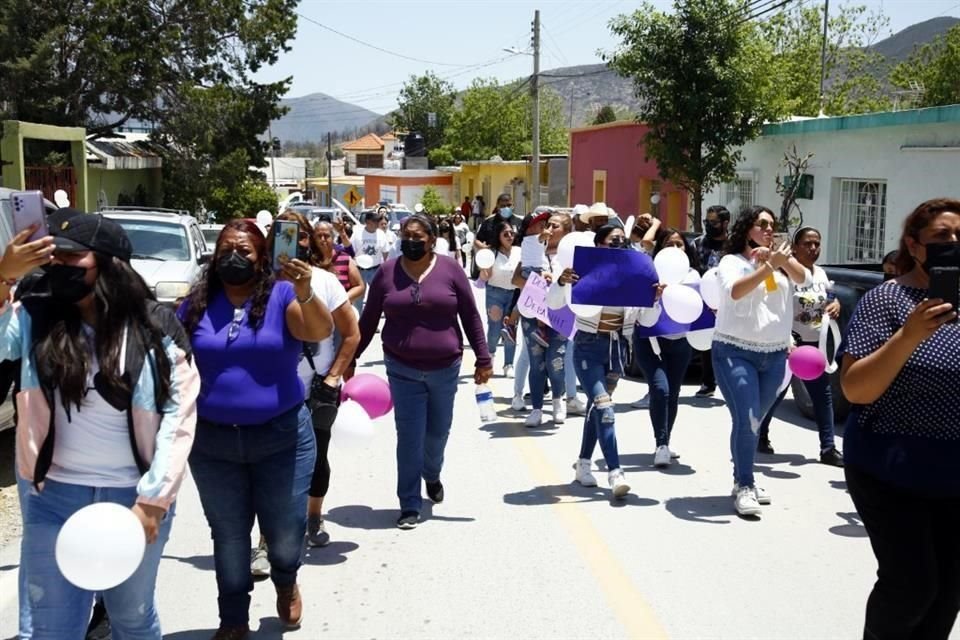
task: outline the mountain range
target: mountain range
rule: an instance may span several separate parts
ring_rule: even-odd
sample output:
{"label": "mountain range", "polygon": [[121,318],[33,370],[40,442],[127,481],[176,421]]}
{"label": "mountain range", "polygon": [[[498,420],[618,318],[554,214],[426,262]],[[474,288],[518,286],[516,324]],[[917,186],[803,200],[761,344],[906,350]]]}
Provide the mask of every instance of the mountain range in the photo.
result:
{"label": "mountain range", "polygon": [[[591,121],[601,106],[610,105],[620,112],[635,111],[639,105],[630,80],[619,76],[603,64],[595,64],[558,68],[541,72],[541,85],[549,87],[558,93],[566,105],[568,126],[572,127],[581,126]],[[281,100],[283,104],[291,109],[281,120],[272,123],[272,135],[286,141],[321,141],[328,132],[340,132],[353,129],[358,134],[374,130],[385,131],[385,116],[322,93],[315,93],[300,97]],[[884,63],[875,72],[878,76],[886,77],[888,69],[907,58],[917,46],[930,42],[960,22],[959,18],[939,17],[912,25],[875,44],[871,48],[884,56]]]}

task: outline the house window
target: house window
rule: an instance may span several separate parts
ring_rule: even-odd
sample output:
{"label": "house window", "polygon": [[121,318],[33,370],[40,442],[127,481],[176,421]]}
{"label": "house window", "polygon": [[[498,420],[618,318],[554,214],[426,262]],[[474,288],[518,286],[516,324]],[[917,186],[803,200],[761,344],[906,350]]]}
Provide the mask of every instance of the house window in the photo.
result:
{"label": "house window", "polygon": [[887,183],[882,181],[871,181],[855,179],[841,179],[840,185],[839,228],[839,257],[841,262],[856,263],[879,263],[882,259],[885,242],[885,227]]}
{"label": "house window", "polygon": [[383,168],[383,156],[380,154],[357,154],[356,159],[356,169],[379,169]]}
{"label": "house window", "polygon": [[722,200],[719,204],[726,206],[733,213],[734,217],[743,209],[753,207],[756,199],[756,180],[754,174],[750,173],[740,173],[738,177],[731,182],[724,185],[722,193]]}

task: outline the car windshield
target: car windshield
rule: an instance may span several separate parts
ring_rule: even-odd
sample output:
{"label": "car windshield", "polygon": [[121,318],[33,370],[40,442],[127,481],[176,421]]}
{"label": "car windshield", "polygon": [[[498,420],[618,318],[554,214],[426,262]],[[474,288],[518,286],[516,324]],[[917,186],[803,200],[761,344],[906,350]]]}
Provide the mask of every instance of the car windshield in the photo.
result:
{"label": "car windshield", "polygon": [[151,221],[116,218],[113,220],[121,225],[127,233],[133,248],[133,259],[139,259],[173,261],[190,261],[189,245],[186,230],[182,225]]}

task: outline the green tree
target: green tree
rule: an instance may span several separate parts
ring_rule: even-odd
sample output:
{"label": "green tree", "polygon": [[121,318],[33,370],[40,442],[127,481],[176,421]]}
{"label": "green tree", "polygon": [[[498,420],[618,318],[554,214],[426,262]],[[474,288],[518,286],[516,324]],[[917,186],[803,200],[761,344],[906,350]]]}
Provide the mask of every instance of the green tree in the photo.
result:
{"label": "green tree", "polygon": [[428,151],[440,147],[444,141],[444,130],[449,122],[454,109],[456,93],[451,83],[438,77],[429,70],[424,75],[418,76],[411,75],[408,81],[404,83],[398,98],[399,108],[389,116],[391,125],[397,129],[420,132],[423,136]]}
{"label": "green tree", "polygon": [[[831,116],[884,110],[890,106],[876,71],[883,67],[884,56],[869,48],[880,36],[889,21],[881,15],[867,12],[864,6],[843,5],[832,10],[828,23],[828,37],[824,61],[825,79],[823,111]],[[770,19],[758,23],[759,34],[773,50],[774,56],[768,72],[775,80],[784,113],[792,115],[815,116],[820,112],[820,86],[823,33],[823,6],[796,6],[773,13]]]}
{"label": "green tree", "polygon": [[449,213],[451,209],[451,205],[445,201],[434,187],[428,185],[424,189],[420,201],[427,213],[433,216],[441,216]]}
{"label": "green tree", "polygon": [[745,2],[731,0],[676,0],[673,14],[663,13],[647,3],[632,14],[620,16],[611,22],[612,32],[621,39],[621,46],[612,54],[605,54],[611,66],[621,75],[632,79],[641,104],[637,119],[650,127],[644,139],[647,156],[657,162],[661,177],[684,187],[692,193],[694,201],[694,227],[699,232],[701,228],[703,192],[732,178],[741,155],[739,147],[760,134],[762,124],[778,115],[776,102],[773,98],[773,80],[766,71],[772,56],[770,49],[755,36],[755,24],[743,19]]}
{"label": "green tree", "polygon": [[929,107],[956,104],[960,103],[960,25],[955,25],[946,34],[927,44],[915,49],[908,59],[892,69],[890,80],[893,85],[905,90],[917,90],[920,94],[913,107]]}
{"label": "green tree", "polygon": [[[447,143],[444,148],[457,160],[485,160],[497,155],[506,160],[515,160],[532,152],[532,101],[526,82],[502,86],[494,79],[478,79],[462,94],[460,107],[455,110],[446,131]],[[569,143],[564,123],[563,102],[559,95],[548,87],[543,87],[540,96],[540,153],[564,153]]]}
{"label": "green tree", "polygon": [[598,110],[598,111],[592,122],[593,125],[597,125],[615,122],[617,119],[617,113],[611,105],[605,105]]}

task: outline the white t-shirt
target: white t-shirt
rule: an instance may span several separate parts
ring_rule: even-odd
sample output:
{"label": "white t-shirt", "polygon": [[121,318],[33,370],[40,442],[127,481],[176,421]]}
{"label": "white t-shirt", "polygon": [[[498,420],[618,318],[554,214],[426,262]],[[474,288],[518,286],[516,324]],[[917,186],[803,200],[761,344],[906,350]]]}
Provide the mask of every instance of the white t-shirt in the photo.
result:
{"label": "white t-shirt", "polygon": [[793,283],[782,272],[776,271],[773,275],[776,285],[775,291],[767,291],[764,281],[747,295],[735,302],[732,297],[732,288],[737,281],[756,271],[756,266],[740,254],[728,254],[721,259],[717,272],[721,290],[721,299],[717,315],[714,337],[715,341],[731,344],[750,351],[771,352],[789,348],[791,341]]}
{"label": "white t-shirt", "polygon": [[469,226],[464,222],[460,222],[462,223],[453,225],[453,228],[457,237],[458,244],[462,246],[467,244],[467,235],[469,232]]}
{"label": "white t-shirt", "polygon": [[796,286],[793,295],[793,331],[799,335],[801,342],[818,342],[830,286],[830,281],[825,271],[818,266],[814,265],[809,286]]}
{"label": "white t-shirt", "polygon": [[[126,488],[136,486],[141,476],[133,454],[127,419],[126,408],[118,409],[109,404],[96,389],[95,382],[99,369],[98,360],[94,352],[90,358],[86,393],[79,409],[71,404],[69,420],[59,390],[54,391],[54,404],[55,444],[51,465],[47,474],[48,478],[63,483],[96,487]],[[94,333],[91,328],[84,326],[89,344],[93,343]],[[120,362],[122,368],[125,361],[126,348],[121,351]]]}
{"label": "white t-shirt", "polygon": [[[325,270],[314,267],[312,269],[311,286],[315,295],[321,300],[331,313],[343,305],[348,303],[348,297],[346,291],[335,275]],[[336,353],[334,330],[329,337],[319,342],[316,353],[313,358],[317,373],[324,375],[328,372],[333,363]],[[310,384],[314,375],[314,371],[306,357],[301,357],[298,367],[298,374],[304,385],[306,395],[309,396]]]}
{"label": "white t-shirt", "polygon": [[516,268],[520,262],[521,254],[521,248],[513,246],[508,254],[497,251],[495,255],[495,262],[491,270],[491,276],[487,283],[489,286],[493,286],[505,289],[512,290],[516,288],[512,283],[512,278]]}
{"label": "white t-shirt", "polygon": [[355,230],[352,242],[355,252],[357,256],[366,255],[371,257],[373,266],[378,266],[382,264],[383,260],[383,254],[388,252],[391,248],[386,235],[382,230],[378,228],[373,232],[367,231],[365,227]]}

